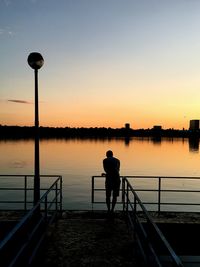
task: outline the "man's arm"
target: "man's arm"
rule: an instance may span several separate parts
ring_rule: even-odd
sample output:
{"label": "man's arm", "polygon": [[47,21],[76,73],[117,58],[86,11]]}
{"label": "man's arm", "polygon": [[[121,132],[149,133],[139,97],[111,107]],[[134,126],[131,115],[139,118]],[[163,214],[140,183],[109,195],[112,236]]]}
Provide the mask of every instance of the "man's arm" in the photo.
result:
{"label": "man's arm", "polygon": [[118,171],[120,171],[120,160],[118,160]]}
{"label": "man's arm", "polygon": [[106,163],[105,158],[103,161],[103,167],[105,172],[107,172]]}

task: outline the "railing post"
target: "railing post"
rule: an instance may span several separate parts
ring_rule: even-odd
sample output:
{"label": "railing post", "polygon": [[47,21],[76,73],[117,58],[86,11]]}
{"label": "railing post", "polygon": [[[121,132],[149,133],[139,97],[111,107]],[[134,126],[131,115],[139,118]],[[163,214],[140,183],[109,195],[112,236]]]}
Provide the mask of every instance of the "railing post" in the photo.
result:
{"label": "railing post", "polygon": [[122,198],[123,212],[125,211],[125,177],[122,177]]}
{"label": "railing post", "polygon": [[45,197],[45,221],[47,221],[47,194]]}
{"label": "railing post", "polygon": [[27,208],[27,177],[26,175],[25,175],[24,179],[25,177],[24,182],[24,208],[26,212]]}
{"label": "railing post", "polygon": [[126,191],[126,211],[128,214],[128,210],[129,196],[129,187],[127,182]]}
{"label": "railing post", "polygon": [[134,211],[133,217],[134,221],[134,225],[136,223],[136,219],[137,207],[137,200],[135,194],[134,196],[134,210],[133,213]]}
{"label": "railing post", "polygon": [[56,191],[55,189],[56,196],[56,200],[55,204],[56,208],[55,206],[56,211],[56,215],[58,210],[57,204],[58,206],[58,198],[57,200],[58,196],[58,188],[57,181],[55,185],[56,187]]}
{"label": "railing post", "polygon": [[92,203],[94,203],[94,176],[92,176],[92,192],[91,196],[92,200]]}
{"label": "railing post", "polygon": [[60,211],[62,215],[62,178],[60,175]]}
{"label": "railing post", "polygon": [[134,197],[134,211],[136,214],[137,204],[137,200],[135,196]]}
{"label": "railing post", "polygon": [[161,203],[160,205],[161,197],[161,177],[159,177],[159,182],[158,195],[158,211],[160,214],[160,207]]}

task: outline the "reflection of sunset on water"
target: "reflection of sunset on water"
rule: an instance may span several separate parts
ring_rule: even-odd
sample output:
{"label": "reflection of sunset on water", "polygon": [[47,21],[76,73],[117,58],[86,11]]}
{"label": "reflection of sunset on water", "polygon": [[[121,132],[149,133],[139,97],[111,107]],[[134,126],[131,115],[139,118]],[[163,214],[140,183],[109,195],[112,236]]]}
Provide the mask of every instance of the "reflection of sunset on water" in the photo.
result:
{"label": "reflection of sunset on water", "polygon": [[[183,176],[200,176],[199,152],[190,149],[191,143],[186,139],[179,138],[175,139],[164,139],[160,142],[156,142],[150,138],[134,138],[129,141],[129,145],[126,144],[124,138],[119,139],[105,140],[89,139],[84,140],[78,139],[52,139],[40,141],[40,170],[42,174],[63,175],[63,193],[65,205],[83,207],[88,207],[90,201],[91,175],[100,175],[103,171],[102,161],[107,150],[111,149],[116,157],[120,159],[121,163],[121,169],[120,173],[124,176],[128,175]],[[22,140],[20,141],[0,141],[0,148],[3,152],[0,156],[0,168],[2,173],[7,174],[33,174],[34,166],[34,141],[31,140],[27,141]],[[148,183],[150,187],[154,186],[155,181],[141,181],[141,183]],[[165,184],[172,182],[166,181]],[[179,187],[179,181],[176,186]]]}

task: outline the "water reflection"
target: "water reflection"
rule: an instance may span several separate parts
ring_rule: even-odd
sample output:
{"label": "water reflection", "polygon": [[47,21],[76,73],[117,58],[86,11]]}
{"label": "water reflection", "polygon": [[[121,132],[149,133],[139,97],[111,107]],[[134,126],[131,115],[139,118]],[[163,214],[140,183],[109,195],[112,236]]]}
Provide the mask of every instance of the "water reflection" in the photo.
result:
{"label": "water reflection", "polygon": [[192,152],[198,153],[199,151],[199,138],[194,138],[196,137],[192,138],[189,138],[189,151]]}
{"label": "water reflection", "polygon": [[[63,194],[64,208],[69,209],[89,208],[91,192],[91,175],[99,175],[103,172],[102,161],[107,150],[112,150],[116,156],[121,160],[121,176],[131,175],[166,176],[200,176],[199,153],[193,153],[199,151],[199,139],[194,139],[172,138],[152,139],[152,137],[134,138],[86,139],[75,138],[71,139],[42,139],[40,143],[41,155],[41,174],[63,175]],[[0,153],[0,174],[33,174],[34,168],[34,140],[23,140],[13,141],[9,141],[0,141],[0,149],[3,153]],[[191,152],[194,155],[191,157]]]}
{"label": "water reflection", "polygon": [[134,138],[126,137],[125,136],[124,141],[125,146],[129,146],[131,142],[133,142],[137,139],[137,141],[149,141],[153,143],[155,145],[161,145],[162,142],[166,142],[173,143],[175,140],[175,142],[180,141],[184,144],[185,142],[188,143],[189,147],[189,152],[194,153],[198,153],[199,151],[199,139],[197,136],[196,138],[194,137],[186,139],[184,138],[164,138],[158,137],[146,138]]}
{"label": "water reflection", "polygon": [[124,140],[125,146],[129,146],[131,139],[130,137],[125,137]]}
{"label": "water reflection", "polygon": [[156,145],[161,145],[161,141],[162,141],[161,137],[157,136],[158,137],[152,137],[152,142]]}

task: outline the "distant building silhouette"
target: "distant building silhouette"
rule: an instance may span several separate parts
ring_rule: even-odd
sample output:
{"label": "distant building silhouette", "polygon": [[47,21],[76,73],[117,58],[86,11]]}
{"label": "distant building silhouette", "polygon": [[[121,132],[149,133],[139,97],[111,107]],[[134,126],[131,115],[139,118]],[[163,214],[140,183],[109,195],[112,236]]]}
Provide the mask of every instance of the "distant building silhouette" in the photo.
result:
{"label": "distant building silhouette", "polygon": [[199,130],[199,120],[190,120],[189,130],[195,131],[193,130]]}
{"label": "distant building silhouette", "polygon": [[125,123],[125,129],[128,130],[130,129],[130,123]]}
{"label": "distant building silhouette", "polygon": [[159,131],[162,130],[162,126],[158,125],[154,125],[156,126],[153,126],[153,130]]}

